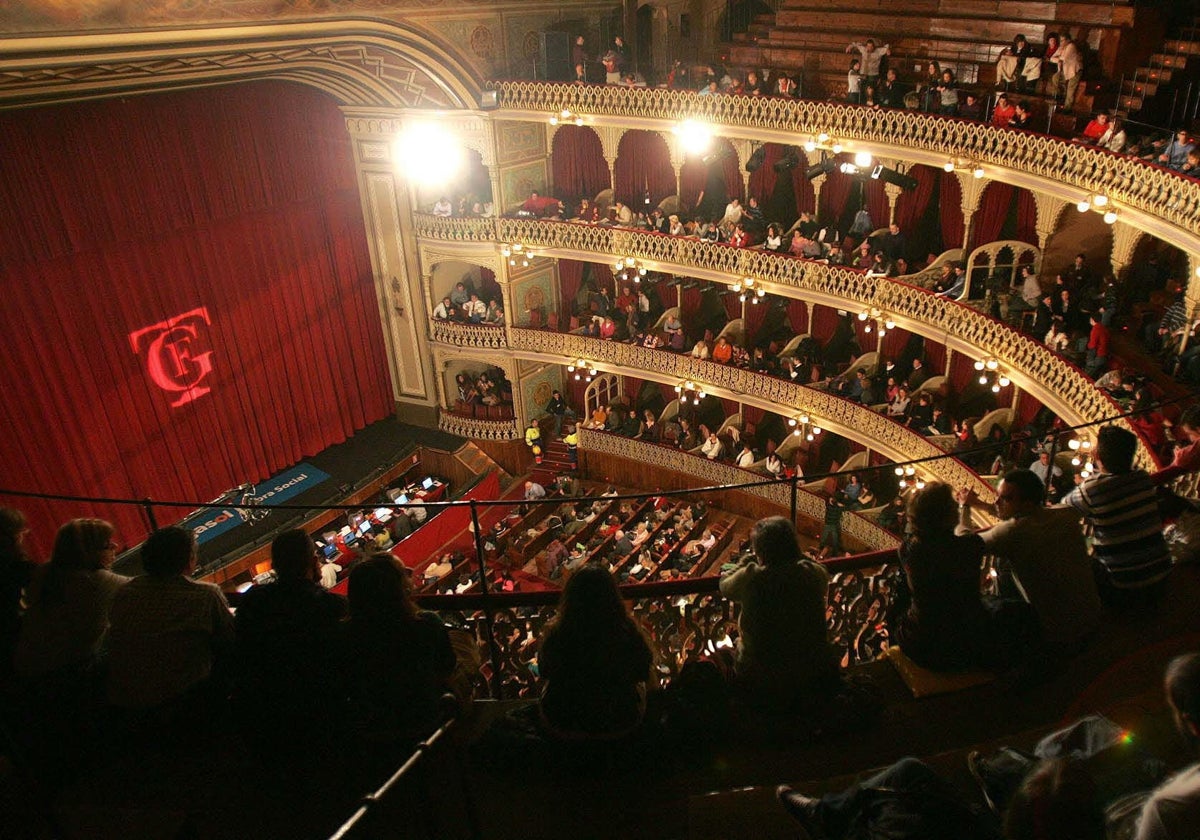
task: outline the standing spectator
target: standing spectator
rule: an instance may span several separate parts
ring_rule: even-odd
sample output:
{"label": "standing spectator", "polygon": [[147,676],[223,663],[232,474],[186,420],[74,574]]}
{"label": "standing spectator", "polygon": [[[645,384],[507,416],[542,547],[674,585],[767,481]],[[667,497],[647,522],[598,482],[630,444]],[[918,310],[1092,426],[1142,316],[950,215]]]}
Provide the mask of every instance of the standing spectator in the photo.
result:
{"label": "standing spectator", "polygon": [[876,89],[876,103],[882,107],[898,108],[903,107],[905,90],[903,85],[897,79],[897,75],[894,69],[890,68],[886,71],[884,79]]}
{"label": "standing spectator", "polygon": [[[77,681],[98,663],[109,624],[110,607],[117,593],[129,583],[129,578],[109,571],[117,551],[112,524],[99,519],[75,519],[65,524],[58,530],[49,562],[33,570],[26,594],[27,607],[16,648],[14,664],[17,675],[27,681],[53,677]],[[18,528],[24,530],[23,517]]]}
{"label": "standing spectator", "polygon": [[552,395],[544,410],[553,418],[554,426],[554,437],[557,438],[561,437],[563,422],[568,412],[568,408],[566,402],[561,393],[558,389],[553,389]]}
{"label": "standing spectator", "polygon": [[[1040,74],[1040,61],[1030,61],[1033,56],[1033,52],[1024,34],[1017,34],[1014,39],[1012,44],[1003,50],[997,64],[997,73],[998,83],[1005,86],[1016,81],[1018,92],[1025,92],[1028,88],[1031,74],[1027,72],[1027,66],[1035,65]],[[1036,79],[1038,75],[1032,75],[1032,79]],[[1034,67],[1028,67],[1032,71]]]}
{"label": "standing spectator", "polygon": [[646,692],[652,658],[650,648],[637,624],[629,616],[612,575],[597,566],[584,566],[573,573],[563,590],[557,614],[545,630],[538,655],[540,674],[545,683],[539,706],[542,722],[552,735],[568,738],[617,738],[631,733],[641,722],[646,708]]}
{"label": "standing spectator", "polygon": [[859,52],[861,57],[861,73],[864,81],[873,86],[877,84],[880,72],[880,64],[883,57],[890,54],[890,45],[886,44],[877,50],[875,40],[868,38],[865,43],[853,42],[844,50],[848,53],[855,51]]}
{"label": "standing spectator", "polygon": [[837,684],[836,663],[827,641],[825,617],[828,574],[822,566],[801,556],[793,523],[782,517],[773,517],[758,521],[750,533],[754,559],[720,579],[720,593],[741,605],[738,642],[735,657],[735,672],[750,701],[769,709],[783,710],[794,709],[797,703],[823,696]]}
{"label": "standing spectator", "polygon": [[[572,65],[577,67],[582,66],[586,73],[586,68],[589,58],[586,49],[584,36],[581,34],[576,34],[572,47]],[[582,81],[586,81],[586,77]]]}
{"label": "standing spectator", "polygon": [[956,116],[958,107],[959,97],[953,70],[943,69],[937,89],[939,96],[939,113],[949,116]]}
{"label": "standing spectator", "polygon": [[1087,345],[1087,356],[1085,366],[1085,372],[1094,379],[1107,368],[1110,339],[1109,329],[1102,323],[1102,313],[1092,313],[1090,317],[1091,329]]}
{"label": "standing spectator", "polygon": [[1063,92],[1063,109],[1069,111],[1073,109],[1082,71],[1082,56],[1069,33],[1064,32],[1061,37],[1061,45],[1055,54],[1058,70],[1052,81],[1056,97]]}
{"label": "standing spectator", "polygon": [[1194,150],[1194,144],[1189,141],[1186,129],[1180,129],[1175,134],[1172,140],[1164,147],[1162,152],[1156,158],[1157,162],[1172,169],[1182,170],[1187,163],[1188,154]]}
{"label": "standing spectator", "polygon": [[1099,430],[1095,455],[1097,474],[1087,479],[1064,499],[1063,503],[1080,511],[1092,526],[1094,555],[1098,564],[1096,571],[1102,599],[1111,607],[1133,606],[1153,601],[1164,591],[1171,568],[1170,556],[1163,534],[1163,523],[1157,507],[1154,486],[1145,471],[1132,468],[1139,441],[1133,433],[1115,426],[1106,426]]}
{"label": "standing spectator", "polygon": [[822,532],[819,543],[822,557],[840,555],[843,549],[841,538],[841,526],[843,514],[847,507],[847,499],[840,490],[826,496],[824,504],[824,518]]}
{"label": "standing spectator", "polygon": [[861,90],[862,82],[862,74],[860,70],[861,62],[856,59],[852,61],[847,74],[847,90],[846,101],[853,104],[859,104],[862,100]]}
{"label": "standing spectator", "polygon": [[153,532],[141,547],[143,575],[127,583],[114,598],[110,614],[110,648],[107,692],[109,701],[118,708],[144,711],[153,710],[166,711],[168,706],[185,715],[203,720],[224,695],[223,667],[233,644],[233,621],[225,597],[218,586],[189,579],[196,557],[195,534],[176,525]]}

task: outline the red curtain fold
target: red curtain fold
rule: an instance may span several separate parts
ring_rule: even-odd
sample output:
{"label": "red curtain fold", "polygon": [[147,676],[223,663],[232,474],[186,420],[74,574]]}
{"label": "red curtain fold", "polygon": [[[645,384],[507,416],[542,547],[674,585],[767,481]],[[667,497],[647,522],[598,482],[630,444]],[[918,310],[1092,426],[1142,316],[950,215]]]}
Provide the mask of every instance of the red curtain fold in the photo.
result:
{"label": "red curtain fold", "polygon": [[[0,448],[0,487],[69,495],[204,500],[245,481],[258,482],[391,413],[392,401],[386,353],[348,136],[337,104],[308,87],[271,82],[6,113],[0,117],[0,260],[6,285],[0,315],[8,326],[0,385],[11,396],[0,411],[7,433]],[[141,540],[147,526],[138,507],[12,500],[35,522],[36,549],[44,551],[55,527],[70,516],[97,515],[112,520],[127,544]],[[183,383],[212,366],[194,391],[166,391]],[[158,509],[160,522],[180,518],[184,509]]]}
{"label": "red curtain fold", "polygon": [[938,189],[938,210],[941,221],[941,231],[944,249],[958,248],[963,246],[964,220],[961,204],[961,185],[956,175],[942,171],[938,173],[939,182]]}
{"label": "red curtain fold", "polygon": [[922,165],[913,165],[908,168],[906,174],[918,181],[915,189],[903,191],[897,200],[895,219],[901,230],[908,237],[913,237],[917,224],[924,215],[934,192],[937,182],[937,172],[930,167]]}
{"label": "red curtain fold", "polygon": [[867,203],[867,209],[870,214],[873,225],[875,229],[887,227],[890,221],[889,205],[884,184],[881,180],[868,178],[864,181]]}
{"label": "red curtain fold", "polygon": [[770,306],[769,297],[756,304],[747,304],[745,312],[745,329],[747,346],[753,345],[758,337],[758,332],[764,321]]}
{"label": "red curtain fold", "polygon": [[665,198],[676,193],[677,186],[669,152],[665,139],[657,132],[635,129],[626,132],[620,141],[617,158],[614,165],[614,184],[615,198],[637,209],[643,208],[645,193],[649,193],[651,204],[655,206]]}
{"label": "red curtain fold", "polygon": [[793,334],[801,334],[809,332],[809,314],[810,308],[806,302],[801,300],[789,299],[787,309],[787,319],[792,328]]}
{"label": "red curtain fold", "polygon": [[585,126],[563,125],[556,131],[552,146],[552,173],[555,196],[566,201],[575,201],[581,197],[593,198],[600,192],[611,187],[609,170],[603,154],[602,143],[593,128]]}
{"label": "red curtain fold", "polygon": [[1006,183],[994,181],[985,188],[979,207],[973,218],[971,248],[998,240],[1000,236],[1014,199],[1014,187]]}
{"label": "red curtain fold", "polygon": [[[836,221],[840,219],[856,185],[855,179],[843,173],[838,168],[825,177],[820,193],[820,216],[823,221]],[[844,160],[840,155],[837,159],[839,163]]]}
{"label": "red curtain fold", "polygon": [[679,192],[681,207],[694,209],[697,203],[697,199],[706,186],[708,174],[708,168],[703,162],[701,156],[689,154],[685,158],[680,170],[680,179]]}
{"label": "red curtain fold", "polygon": [[931,376],[944,374],[945,370],[945,346],[941,343],[930,341],[926,341],[925,345],[924,360],[924,365],[929,371]]}
{"label": "red curtain fold", "polygon": [[[680,171],[679,195],[682,206],[695,209],[699,195],[706,188],[712,167],[719,167],[728,201],[735,197],[744,201],[744,183],[741,176],[737,154],[728,138],[715,138],[711,148],[702,154],[687,154]],[[715,155],[720,155],[719,160],[705,164],[705,157],[710,159]]]}
{"label": "red curtain fold", "polygon": [[[765,143],[762,147],[764,151],[763,163],[749,176],[749,195],[755,196],[764,207],[774,192],[779,175],[773,166],[782,158],[788,147],[778,143]],[[812,183],[805,177],[806,163],[802,158],[801,164],[789,170],[797,212],[815,212],[815,194]]]}
{"label": "red curtain fold", "polygon": [[1036,228],[1037,224],[1037,207],[1036,200],[1032,192],[1024,188],[1017,188],[1017,219],[1015,239],[1037,246],[1039,241]]}
{"label": "red curtain fold", "polygon": [[480,267],[480,283],[479,294],[481,299],[487,301],[494,300],[499,302],[502,301],[502,291],[499,284],[496,280],[494,271],[485,267]]}
{"label": "red curtain fold", "polygon": [[559,313],[563,328],[567,327],[567,321],[574,310],[574,303],[582,284],[584,265],[582,261],[566,259],[558,259],[558,266],[560,301],[560,308]]}
{"label": "red curtain fold", "polygon": [[686,327],[690,325],[692,320],[699,310],[702,296],[699,288],[683,288],[682,293],[681,302],[680,306],[681,310],[681,320]]}

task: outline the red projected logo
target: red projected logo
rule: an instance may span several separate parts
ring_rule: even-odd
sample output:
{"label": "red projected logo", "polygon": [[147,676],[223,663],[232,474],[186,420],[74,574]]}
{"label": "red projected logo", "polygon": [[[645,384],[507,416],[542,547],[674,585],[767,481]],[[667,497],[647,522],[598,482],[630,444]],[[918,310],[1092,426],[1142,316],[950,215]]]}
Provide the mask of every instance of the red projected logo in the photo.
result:
{"label": "red projected logo", "polygon": [[211,388],[201,384],[212,370],[212,351],[204,349],[200,337],[200,327],[211,323],[206,307],[201,307],[130,333],[129,339],[134,352],[144,357],[147,373],[153,382],[174,397],[170,407],[180,407],[210,392]]}

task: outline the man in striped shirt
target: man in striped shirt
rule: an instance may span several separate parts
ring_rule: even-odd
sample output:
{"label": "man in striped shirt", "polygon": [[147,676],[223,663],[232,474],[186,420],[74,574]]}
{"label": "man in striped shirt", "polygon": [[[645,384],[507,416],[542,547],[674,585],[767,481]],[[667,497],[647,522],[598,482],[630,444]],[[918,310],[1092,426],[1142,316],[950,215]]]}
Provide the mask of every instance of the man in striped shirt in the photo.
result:
{"label": "man in striped shirt", "polygon": [[1138,439],[1133,433],[1115,426],[1106,426],[1099,431],[1095,456],[1099,473],[1085,481],[1064,499],[1063,503],[1080,511],[1093,527],[1093,550],[1098,566],[1095,570],[1102,600],[1113,608],[1148,604],[1161,595],[1172,566],[1168,549],[1162,534],[1163,523],[1157,507],[1155,489],[1146,471],[1132,469]]}

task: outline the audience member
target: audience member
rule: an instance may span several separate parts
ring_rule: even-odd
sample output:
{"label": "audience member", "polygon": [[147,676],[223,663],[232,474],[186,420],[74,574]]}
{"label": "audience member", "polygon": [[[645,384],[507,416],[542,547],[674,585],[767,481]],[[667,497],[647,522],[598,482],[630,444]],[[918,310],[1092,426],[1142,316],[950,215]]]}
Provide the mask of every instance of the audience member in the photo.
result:
{"label": "audience member", "polygon": [[[1200,763],[1193,763],[1176,774],[1154,791],[1143,807],[1138,823],[1136,840],[1184,840],[1195,836],[1197,823],[1200,818]],[[1165,677],[1165,691],[1178,733],[1186,741],[1193,754],[1200,743],[1200,654],[1190,653],[1174,658],[1168,666]]]}
{"label": "audience member", "polygon": [[153,532],[141,547],[141,559],[145,574],[130,581],[114,597],[110,613],[111,630],[107,692],[109,701],[118,708],[132,710],[164,709],[167,704],[202,721],[219,697],[223,697],[227,663],[233,640],[233,620],[223,593],[216,585],[188,579],[196,558],[195,534],[176,525]]}
{"label": "audience member", "polygon": [[570,739],[619,738],[632,732],[641,722],[645,712],[647,683],[650,677],[651,651],[637,624],[630,618],[612,575],[597,566],[583,566],[571,576],[563,590],[557,615],[545,629],[538,656],[539,672],[545,684],[540,703],[541,720],[551,735]]}
{"label": "audience member", "polygon": [[774,710],[792,709],[825,695],[837,685],[837,665],[826,639],[825,609],[828,574],[824,568],[802,556],[793,524],[781,516],[758,521],[751,532],[752,558],[721,579],[720,593],[741,605],[734,671],[751,704]]}
{"label": "audience member", "polygon": [[[33,570],[26,593],[27,606],[16,647],[14,665],[17,676],[29,681],[50,678],[71,682],[82,678],[98,664],[110,622],[110,608],[118,592],[128,585],[130,578],[108,571],[117,553],[113,525],[100,519],[75,519],[65,524],[58,530],[49,562]],[[15,528],[23,531],[25,521],[21,518]]]}
{"label": "audience member", "polygon": [[30,583],[36,565],[29,557],[25,547],[25,538],[28,532],[27,518],[20,510],[0,506],[0,684],[5,683],[13,668],[13,657],[20,632],[23,607],[21,594]]}
{"label": "audience member", "polygon": [[1097,473],[1084,481],[1063,500],[1063,504],[1079,510],[1092,527],[1097,580],[1102,598],[1108,606],[1123,607],[1145,604],[1154,600],[1164,591],[1171,568],[1171,559],[1163,534],[1163,523],[1157,507],[1154,486],[1145,471],[1132,467],[1139,441],[1133,433],[1116,426],[1105,426],[1098,432],[1095,453]]}
{"label": "audience member", "polygon": [[456,661],[447,631],[435,614],[419,610],[412,598],[411,573],[393,555],[378,552],[360,563],[350,573],[348,587],[349,620],[342,626],[341,651],[338,657],[343,667],[344,690],[350,701],[349,728],[369,744],[405,746],[428,733],[439,719],[439,698],[445,692]]}

